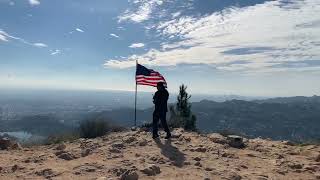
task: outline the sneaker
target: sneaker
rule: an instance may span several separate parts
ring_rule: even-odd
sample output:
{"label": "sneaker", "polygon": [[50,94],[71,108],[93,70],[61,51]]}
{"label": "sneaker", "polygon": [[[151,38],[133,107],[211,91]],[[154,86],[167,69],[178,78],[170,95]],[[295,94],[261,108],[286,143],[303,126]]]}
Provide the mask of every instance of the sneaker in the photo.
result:
{"label": "sneaker", "polygon": [[171,138],[171,134],[167,134],[165,137],[165,139],[170,139]]}
{"label": "sneaker", "polygon": [[155,139],[159,138],[159,135],[153,135],[152,138]]}

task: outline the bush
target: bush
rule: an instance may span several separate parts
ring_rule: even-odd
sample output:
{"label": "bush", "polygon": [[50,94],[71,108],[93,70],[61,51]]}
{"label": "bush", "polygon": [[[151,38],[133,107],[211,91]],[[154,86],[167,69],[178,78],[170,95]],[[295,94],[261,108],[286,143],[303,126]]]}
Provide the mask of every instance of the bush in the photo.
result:
{"label": "bush", "polygon": [[95,116],[97,117],[93,117],[88,120],[81,121],[79,127],[79,133],[80,137],[85,138],[94,138],[99,137],[111,132],[118,132],[123,131],[127,128],[122,127],[113,123],[108,119],[102,116]]}
{"label": "bush", "polygon": [[70,141],[70,142],[75,140],[79,138],[80,137],[79,132],[75,131],[71,132],[68,132],[55,135],[52,135],[48,136],[46,140],[44,140],[44,144],[48,145],[53,144],[58,144],[63,142]]}

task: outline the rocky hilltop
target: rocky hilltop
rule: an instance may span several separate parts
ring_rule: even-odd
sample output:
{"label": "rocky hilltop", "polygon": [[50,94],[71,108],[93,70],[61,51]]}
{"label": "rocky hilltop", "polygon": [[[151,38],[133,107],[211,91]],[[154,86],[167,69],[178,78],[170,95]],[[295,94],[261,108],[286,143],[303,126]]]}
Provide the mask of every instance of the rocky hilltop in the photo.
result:
{"label": "rocky hilltop", "polygon": [[80,139],[62,144],[24,148],[14,148],[17,150],[0,150],[0,179],[88,179],[97,180],[120,179],[125,180],[148,179],[188,179],[192,180],[201,179],[227,179],[231,180],[250,179],[266,180],[271,179],[284,179],[291,180],[298,179],[309,180],[320,179],[320,147],[316,145],[296,146],[289,142],[260,139],[244,139],[244,147],[240,148],[232,147],[227,138],[218,134],[201,134],[185,132],[180,128],[173,131],[174,137],[170,140],[153,140],[148,132],[140,130],[115,133],[95,139]]}

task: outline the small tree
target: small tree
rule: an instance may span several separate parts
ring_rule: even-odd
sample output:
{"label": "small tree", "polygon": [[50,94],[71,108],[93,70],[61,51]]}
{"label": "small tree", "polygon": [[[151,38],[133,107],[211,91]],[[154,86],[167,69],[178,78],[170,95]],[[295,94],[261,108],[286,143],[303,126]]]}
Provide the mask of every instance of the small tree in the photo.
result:
{"label": "small tree", "polygon": [[191,109],[191,104],[189,103],[189,99],[192,97],[186,91],[187,88],[188,87],[183,84],[179,87],[179,94],[177,98],[176,108],[175,109],[172,105],[170,108],[170,113],[171,115],[169,123],[172,127],[182,127],[187,130],[195,131],[196,129],[196,116],[192,114]]}

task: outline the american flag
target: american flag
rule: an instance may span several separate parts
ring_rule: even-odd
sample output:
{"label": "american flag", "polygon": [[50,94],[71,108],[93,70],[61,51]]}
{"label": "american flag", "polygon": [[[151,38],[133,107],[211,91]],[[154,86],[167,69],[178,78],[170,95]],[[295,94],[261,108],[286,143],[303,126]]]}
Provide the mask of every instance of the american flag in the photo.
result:
{"label": "american flag", "polygon": [[143,85],[152,86],[156,87],[158,82],[163,82],[165,87],[167,86],[166,82],[164,78],[160,73],[155,71],[151,69],[149,69],[139,64],[137,64],[136,73],[136,83],[139,85]]}

